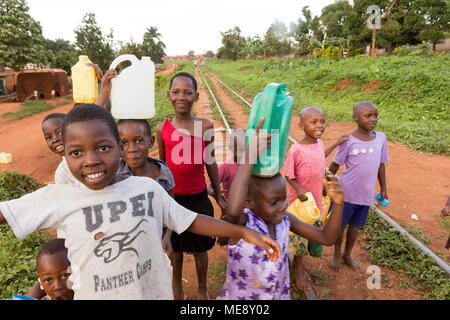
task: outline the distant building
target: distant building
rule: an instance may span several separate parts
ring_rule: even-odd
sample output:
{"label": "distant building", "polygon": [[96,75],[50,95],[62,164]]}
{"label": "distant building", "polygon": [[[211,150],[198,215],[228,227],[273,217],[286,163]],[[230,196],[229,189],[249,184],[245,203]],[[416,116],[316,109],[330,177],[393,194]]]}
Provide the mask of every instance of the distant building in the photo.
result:
{"label": "distant building", "polygon": [[69,91],[69,83],[66,71],[59,69],[54,69],[46,68],[42,69],[38,68],[33,70],[25,70],[22,72],[17,74],[17,96],[21,101],[33,95],[35,89],[37,89],[39,99],[48,99],[52,97],[52,90],[55,90],[55,96],[66,95]]}
{"label": "distant building", "polygon": [[16,91],[16,72],[10,68],[6,67],[1,67],[0,70],[0,95],[5,95],[13,93]]}

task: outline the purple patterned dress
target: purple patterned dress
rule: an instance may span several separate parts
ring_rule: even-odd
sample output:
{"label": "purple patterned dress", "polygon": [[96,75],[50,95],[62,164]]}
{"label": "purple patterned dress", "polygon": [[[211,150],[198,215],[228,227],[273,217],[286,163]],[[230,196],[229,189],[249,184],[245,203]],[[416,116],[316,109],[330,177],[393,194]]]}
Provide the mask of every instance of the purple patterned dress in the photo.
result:
{"label": "purple patterned dress", "polygon": [[[276,232],[276,241],[279,245],[281,249],[281,257],[274,262],[269,261],[264,249],[255,246],[241,239],[236,245],[228,245],[228,261],[226,279],[221,293],[217,299],[224,300],[290,300],[290,281],[289,274],[288,253],[290,222],[286,214],[281,222],[275,226]],[[248,216],[246,227],[257,231],[269,237],[268,227],[265,222],[247,208],[242,211]]]}

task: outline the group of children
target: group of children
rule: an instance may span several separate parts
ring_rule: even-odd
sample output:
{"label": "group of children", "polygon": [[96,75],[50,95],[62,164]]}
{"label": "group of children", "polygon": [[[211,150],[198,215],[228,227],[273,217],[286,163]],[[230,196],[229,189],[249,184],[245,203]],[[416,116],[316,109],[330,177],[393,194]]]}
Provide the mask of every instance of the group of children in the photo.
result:
{"label": "group of children", "polygon": [[[15,200],[0,202],[0,223],[8,223],[17,237],[21,239],[37,229],[57,228],[59,237],[43,247],[37,258],[37,273],[39,281],[29,294],[37,298],[62,299],[188,299],[182,288],[183,253],[193,253],[197,272],[199,299],[208,299],[207,283],[208,253],[219,237],[228,245],[228,259],[225,283],[218,299],[290,299],[289,256],[291,248],[305,239],[329,246],[335,244],[336,252],[332,265],[338,270],[341,262],[340,246],[345,225],[350,224],[343,260],[353,268],[358,267],[349,256],[358,228],[364,225],[374,190],[376,177],[380,181],[382,197],[387,198],[384,163],[388,161],[385,135],[374,130],[378,115],[375,105],[367,101],[355,104],[353,117],[359,126],[352,134],[341,137],[326,151],[320,138],[325,130],[325,116],[319,108],[305,108],[300,115],[300,125],[306,136],[289,150],[283,176],[279,173],[272,177],[259,177],[251,174],[256,159],[270,143],[271,135],[260,131],[264,120],[260,119],[256,132],[246,147],[238,142],[242,135],[233,135],[233,158],[218,167],[213,151],[208,154],[205,149],[213,150],[214,137],[205,140],[205,133],[214,129],[212,121],[192,115],[192,107],[199,97],[196,79],[190,73],[178,73],[171,80],[167,96],[174,109],[175,116],[158,125],[156,131],[160,159],[148,158],[149,149],[153,147],[155,140],[147,120],[121,119],[117,123],[108,110],[108,97],[115,70],[108,70],[103,77],[97,104],[78,104],[67,114],[51,114],[44,119],[42,125],[43,134],[50,150],[63,157],[55,173],[55,183]],[[325,224],[312,225],[304,222],[285,210],[296,198],[304,202],[309,191],[322,211],[322,193],[331,199],[330,209],[321,214],[329,217]],[[294,258],[294,275],[297,286],[302,287],[304,273],[300,254]],[[215,219],[213,207],[208,197],[208,190],[222,210],[222,219]],[[328,172],[324,159],[338,146],[338,152]],[[347,168],[338,179],[336,172],[344,162]],[[205,168],[212,185],[206,186]],[[299,237],[295,241],[289,235],[290,230]],[[200,124],[201,137],[195,129]]]}

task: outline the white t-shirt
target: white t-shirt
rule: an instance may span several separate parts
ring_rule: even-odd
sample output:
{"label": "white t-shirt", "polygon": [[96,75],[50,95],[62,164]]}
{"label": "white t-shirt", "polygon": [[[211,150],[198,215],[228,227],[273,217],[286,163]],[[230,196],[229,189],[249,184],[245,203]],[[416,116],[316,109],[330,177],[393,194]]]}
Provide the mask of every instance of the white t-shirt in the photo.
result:
{"label": "white t-shirt", "polygon": [[68,167],[68,165],[65,157],[64,155],[62,160],[55,171],[55,184],[65,184],[69,183],[77,185],[81,185],[81,183],[73,176]]}
{"label": "white t-shirt", "polygon": [[[70,184],[50,185],[18,199],[0,203],[0,209],[16,236],[21,239],[38,229],[56,228],[61,229],[66,233],[65,245],[68,249],[68,257],[71,262],[72,274],[69,279],[73,284],[72,288],[75,292],[74,299],[173,299],[172,278],[161,244],[163,226],[180,233],[186,230],[198,215],[176,203],[159,184],[150,178],[133,176],[100,190],[91,190],[83,185],[77,186]],[[94,239],[96,235],[103,235],[99,240]]]}

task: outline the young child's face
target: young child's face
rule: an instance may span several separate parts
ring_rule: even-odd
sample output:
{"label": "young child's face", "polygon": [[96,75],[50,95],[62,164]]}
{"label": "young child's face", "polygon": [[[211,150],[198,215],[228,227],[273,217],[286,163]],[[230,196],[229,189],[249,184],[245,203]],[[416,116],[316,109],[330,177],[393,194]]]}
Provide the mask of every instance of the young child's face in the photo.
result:
{"label": "young child's face", "polygon": [[92,120],[88,121],[73,123],[66,127],[65,136],[65,154],[69,169],[75,178],[89,188],[93,190],[99,190],[113,183],[119,166],[120,154],[120,148],[110,128],[102,120]]}
{"label": "young child's face", "polygon": [[70,265],[70,263],[67,258],[67,252],[62,251],[52,254],[44,254],[39,259],[37,267],[37,274],[44,291],[54,300],[73,300],[74,291],[67,287],[67,280],[70,275],[67,270]]}
{"label": "young child's face", "polygon": [[63,122],[63,118],[52,118],[47,120],[42,124],[42,128],[43,134],[49,149],[53,152],[61,156],[65,155],[64,154],[64,147],[62,139],[61,132]]}
{"label": "young child's face", "polygon": [[373,105],[367,104],[360,107],[359,108],[353,116],[353,119],[357,122],[358,126],[359,127],[367,131],[373,131],[376,126],[378,119],[378,111],[376,107]]}
{"label": "young child's face", "polygon": [[198,101],[199,94],[195,90],[194,85],[191,79],[187,77],[181,76],[177,76],[174,80],[170,89],[167,93],[168,100],[171,102],[174,108],[175,112],[183,113],[190,112],[191,109],[194,102]]}
{"label": "young child's face", "polygon": [[319,110],[312,109],[306,114],[299,124],[300,128],[304,130],[305,134],[312,138],[317,139],[321,138],[325,130],[326,119],[323,113]]}
{"label": "young child's face", "polygon": [[277,224],[281,223],[288,205],[286,199],[286,184],[282,177],[278,177],[262,184],[249,196],[248,204],[250,209],[267,223],[270,224]]}
{"label": "young child's face", "polygon": [[123,151],[122,159],[127,163],[130,168],[138,168],[142,167],[147,160],[148,156],[149,149],[154,145],[154,136],[149,137],[144,126],[141,124],[130,122],[124,122],[119,125],[119,134],[121,138],[121,147]]}

